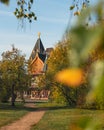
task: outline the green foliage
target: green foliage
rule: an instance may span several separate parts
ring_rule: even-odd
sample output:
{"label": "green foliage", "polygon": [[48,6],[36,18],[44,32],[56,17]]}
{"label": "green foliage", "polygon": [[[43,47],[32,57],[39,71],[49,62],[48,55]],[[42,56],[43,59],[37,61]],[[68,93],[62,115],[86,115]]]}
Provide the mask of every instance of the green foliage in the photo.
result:
{"label": "green foliage", "polygon": [[[34,11],[32,11],[32,6],[34,2],[34,0],[17,0],[17,7],[15,8],[14,15],[15,15],[17,19],[21,20],[21,27],[24,27],[24,20],[26,19],[30,22],[28,23],[33,23],[31,22],[37,20],[37,18]],[[0,2],[4,4],[9,5],[10,1],[11,0],[0,0]]]}
{"label": "green foliage", "polygon": [[69,65],[68,50],[70,50],[70,46],[69,48],[66,40],[62,40],[64,41],[58,43],[55,48],[51,53],[49,59],[48,57],[47,65],[48,63],[48,68],[45,75],[44,74],[45,78],[44,79],[45,83],[45,87],[46,85],[51,92],[50,96],[50,100],[55,102],[62,103],[66,103],[70,105],[71,106],[75,106],[76,104],[77,99],[76,94],[76,90],[63,85],[64,84],[58,83],[56,81],[55,76],[57,73],[57,72],[62,70],[68,67]]}
{"label": "green foliage", "polygon": [[90,1],[91,0],[72,0],[72,5],[70,7],[71,12],[73,10],[74,11],[74,15],[80,15],[83,10],[87,8],[88,8]]}
{"label": "green foliage", "polygon": [[46,81],[46,86],[49,86],[49,88],[51,92],[50,99],[55,102],[64,102],[66,97],[64,95],[66,94],[63,94],[62,89],[59,88],[62,88],[62,85],[58,84],[55,80],[54,78],[56,73],[61,70],[67,67],[69,63],[68,62],[67,51],[68,47],[65,42],[61,43],[62,42],[58,43],[54,50],[51,52],[50,57],[49,57],[47,62],[48,66],[48,68],[45,76],[46,78],[45,77]]}
{"label": "green foliage", "polygon": [[32,20],[36,20],[37,19],[34,12],[32,11],[31,10],[33,2],[33,0],[18,0],[17,3],[17,8],[15,10],[14,14],[17,18],[18,19],[25,20],[23,19],[28,19],[29,23],[30,22],[31,24]]}
{"label": "green foliage", "polygon": [[52,86],[51,91],[50,98],[49,96],[50,101],[57,103],[66,104],[67,101],[66,101],[65,97],[64,97],[62,92],[58,86],[54,87],[56,86]]}
{"label": "green foliage", "polygon": [[11,98],[15,98],[13,100],[15,101],[16,96],[17,92],[23,93],[24,90],[27,89],[27,88],[29,84],[29,79],[30,79],[27,73],[27,63],[25,59],[25,56],[23,55],[21,55],[20,51],[13,46],[12,45],[12,49],[11,51],[7,51],[2,54],[2,59],[0,63],[1,78],[2,80],[2,91],[4,94],[0,97],[3,98],[4,98],[4,96],[8,97],[9,99],[12,95],[13,97]]}
{"label": "green foliage", "polygon": [[9,99],[11,94],[10,91],[10,89],[3,86],[2,85],[3,89],[1,90],[0,97],[0,101],[3,102],[8,102]]}
{"label": "green foliage", "polygon": [[[104,30],[103,14],[104,8],[103,9],[104,2],[102,1],[100,1],[97,6],[92,7],[87,9],[88,10],[83,11],[82,15],[80,16],[75,27],[72,28],[69,32],[70,35],[71,33],[71,44],[69,43],[70,48],[71,46],[71,51],[69,55],[70,61],[70,66],[73,67],[81,68],[85,73],[85,84],[86,82],[89,90],[90,90],[87,97],[87,103],[91,104],[95,104],[96,107],[101,109],[104,108],[104,101],[103,92],[104,86],[103,88],[104,80],[104,40],[104,36],[103,38]],[[97,25],[84,26],[86,25],[86,20],[88,17],[90,13],[96,14]],[[69,39],[70,36],[68,35],[67,39]]]}

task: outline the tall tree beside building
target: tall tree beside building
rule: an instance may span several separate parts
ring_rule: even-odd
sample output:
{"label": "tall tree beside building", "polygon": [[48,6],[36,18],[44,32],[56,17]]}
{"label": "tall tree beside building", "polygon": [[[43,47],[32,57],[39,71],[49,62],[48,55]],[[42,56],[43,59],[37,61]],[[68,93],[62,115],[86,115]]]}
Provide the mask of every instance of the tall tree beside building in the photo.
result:
{"label": "tall tree beside building", "polygon": [[11,97],[11,103],[13,107],[15,104],[15,100],[17,95],[17,91],[18,92],[22,93],[28,86],[29,81],[29,77],[27,73],[27,63],[24,55],[22,55],[20,50],[19,50],[13,46],[12,45],[12,49],[11,51],[7,51],[2,54],[2,59],[0,63],[1,77],[2,83],[2,87],[5,92],[4,99],[6,95],[7,97],[7,94],[9,94],[7,99],[6,100],[10,97]]}
{"label": "tall tree beside building", "polygon": [[74,98],[74,94],[75,94],[73,90],[75,89],[73,89],[68,87],[62,84],[56,82],[55,77],[55,76],[57,73],[57,72],[62,70],[68,67],[69,65],[68,53],[67,53],[69,48],[67,43],[65,42],[67,41],[62,41],[58,43],[54,49],[50,54],[50,56],[47,61],[47,70],[45,74],[41,80],[42,83],[43,81],[44,86],[48,88],[46,89],[49,89],[51,93],[50,94],[50,99],[53,101],[62,103],[65,102],[72,106],[76,104],[76,99]]}

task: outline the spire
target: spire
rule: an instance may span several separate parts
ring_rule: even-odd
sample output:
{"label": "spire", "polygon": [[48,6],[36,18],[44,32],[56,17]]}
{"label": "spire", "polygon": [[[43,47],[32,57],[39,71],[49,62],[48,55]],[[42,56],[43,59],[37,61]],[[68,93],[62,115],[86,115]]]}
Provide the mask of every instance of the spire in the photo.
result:
{"label": "spire", "polygon": [[43,54],[44,56],[45,52],[45,49],[42,42],[40,37],[41,33],[39,32],[38,32],[38,38],[33,49],[30,57],[33,59],[34,59],[37,53],[39,54]]}
{"label": "spire", "polygon": [[39,39],[41,34],[39,31],[38,34]]}

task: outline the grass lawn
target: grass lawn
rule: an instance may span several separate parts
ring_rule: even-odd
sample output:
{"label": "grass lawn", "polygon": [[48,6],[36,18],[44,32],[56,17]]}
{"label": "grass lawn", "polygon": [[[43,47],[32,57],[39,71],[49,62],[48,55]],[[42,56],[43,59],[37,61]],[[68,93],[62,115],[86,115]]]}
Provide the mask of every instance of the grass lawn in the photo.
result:
{"label": "grass lawn", "polygon": [[[43,104],[39,104],[36,106],[40,107],[44,107],[48,109],[44,116],[43,117],[37,125],[33,126],[32,130],[84,130],[84,127],[88,125],[88,126],[92,125],[91,127],[95,125],[96,123],[96,122],[100,121],[100,122],[103,128],[104,124],[104,112],[103,110],[99,111],[101,110],[95,110],[79,109],[73,109],[63,106],[63,107],[59,105],[58,106],[54,104],[45,103]],[[90,120],[92,119],[94,119],[92,123]],[[90,130],[94,130],[96,129],[90,129]],[[78,128],[81,127],[82,129]],[[99,130],[99,127],[98,129],[95,130],[98,130]],[[102,129],[100,129],[100,130],[104,130]]]}
{"label": "grass lawn", "polygon": [[25,108],[22,103],[16,103],[16,106],[14,108],[9,104],[11,103],[0,103],[0,127],[9,123],[13,122],[13,121],[18,119],[30,111],[31,111],[33,110],[29,108]]}

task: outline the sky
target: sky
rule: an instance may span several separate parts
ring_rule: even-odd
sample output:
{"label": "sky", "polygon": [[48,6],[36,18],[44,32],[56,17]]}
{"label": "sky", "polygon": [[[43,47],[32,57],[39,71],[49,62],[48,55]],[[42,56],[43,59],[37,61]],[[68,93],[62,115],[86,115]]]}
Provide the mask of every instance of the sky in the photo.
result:
{"label": "sky", "polygon": [[[20,21],[16,19],[13,13],[15,9],[16,5],[15,1],[13,0],[11,0],[9,6],[7,6],[3,4],[0,3],[0,55],[4,52],[8,50],[11,50],[11,45],[14,44],[16,48],[20,49],[22,52],[22,54],[26,54],[26,58],[28,59],[30,55],[38,37],[38,32],[41,32],[41,39],[45,48],[52,47],[54,47],[57,42],[61,40],[64,33],[67,27],[69,19],[70,19],[70,13],[69,8],[70,4],[69,0],[36,0],[34,1],[34,5],[32,6],[32,10],[36,12],[35,13],[37,17],[37,21],[33,21],[31,25],[27,22],[25,22],[25,26],[23,29],[19,26],[20,22]],[[1,55],[0,58],[1,60]]]}
{"label": "sky", "polygon": [[[34,0],[34,4],[32,7],[32,9],[35,13],[37,17],[37,21],[33,21],[33,22],[34,23],[30,24],[26,21],[24,25],[25,27],[22,29],[20,25],[20,21],[16,19],[16,18],[13,13],[15,11],[16,5],[16,0],[10,0],[10,2],[9,6],[3,5],[5,4],[0,3],[0,60],[1,58],[1,54],[6,51],[9,50],[11,50],[11,45],[15,44],[14,45],[15,47],[22,51],[22,54],[25,54],[27,59],[28,59],[30,55],[38,37],[38,32],[41,32],[41,39],[45,48],[52,47],[54,47],[62,38],[68,25],[71,26],[72,26],[73,23],[75,23],[75,16],[70,12],[69,8],[72,3],[73,0]],[[94,3],[98,0],[90,0]]]}

